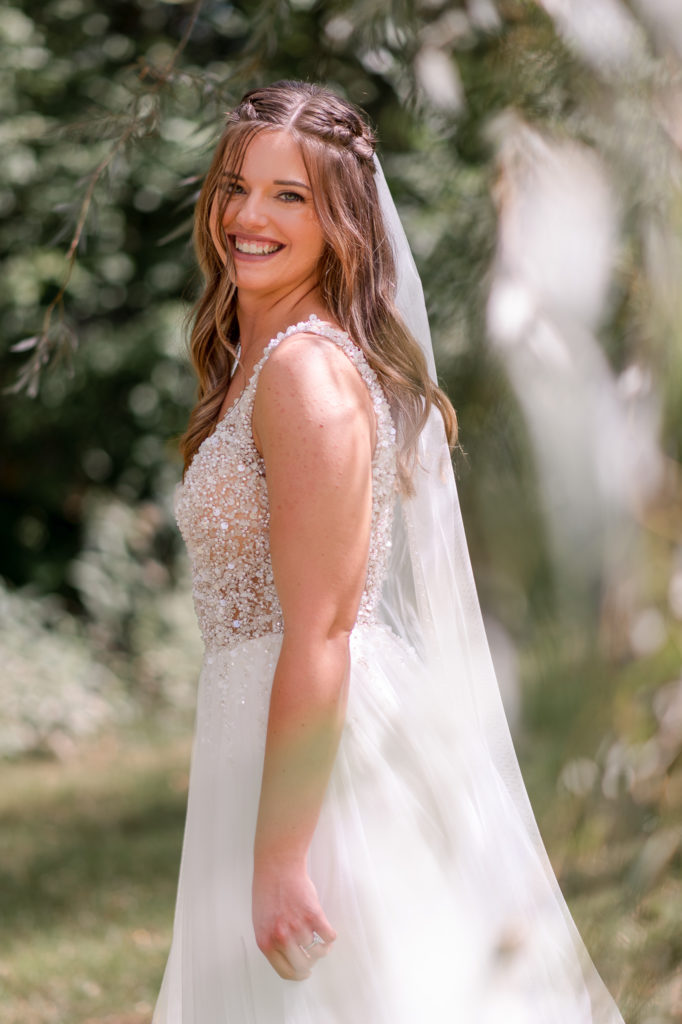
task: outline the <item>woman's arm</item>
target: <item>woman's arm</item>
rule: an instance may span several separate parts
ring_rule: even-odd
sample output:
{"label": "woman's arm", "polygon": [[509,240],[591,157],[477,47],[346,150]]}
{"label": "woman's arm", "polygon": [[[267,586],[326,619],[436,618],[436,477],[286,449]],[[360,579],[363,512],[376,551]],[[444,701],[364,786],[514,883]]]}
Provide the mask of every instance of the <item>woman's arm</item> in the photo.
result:
{"label": "woman's arm", "polygon": [[[371,462],[375,430],[373,409],[367,389],[347,357],[330,340],[303,335],[291,337],[272,353],[261,372],[254,409],[254,437],[265,459],[270,509],[270,543],[274,577],[283,613],[284,635],[272,689],[254,855],[253,913],[257,942],[278,973],[289,979],[308,977],[311,962],[298,947],[309,944],[316,930],[328,944],[334,937],[306,871],[306,860],[344,723],[349,671],[349,636],[355,621],[366,574],[371,516]],[[310,953],[320,956],[329,946],[315,945]]]}

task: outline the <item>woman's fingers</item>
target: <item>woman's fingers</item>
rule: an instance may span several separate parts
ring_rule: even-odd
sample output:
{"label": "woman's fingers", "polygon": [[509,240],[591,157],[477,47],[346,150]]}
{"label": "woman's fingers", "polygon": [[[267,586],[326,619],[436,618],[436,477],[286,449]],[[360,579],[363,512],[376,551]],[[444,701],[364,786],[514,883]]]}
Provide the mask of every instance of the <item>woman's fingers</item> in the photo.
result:
{"label": "woman's fingers", "polygon": [[254,872],[253,895],[253,910],[254,932],[258,947],[281,977],[291,980],[302,980],[309,977],[317,961],[327,954],[337,935],[327,920],[321,907],[313,884],[303,869],[283,871],[280,864],[269,865],[265,863]]}
{"label": "woman's fingers", "polygon": [[286,958],[294,970],[309,976],[319,957],[312,955],[312,950],[306,951],[303,945],[292,940],[285,945],[283,952]]}
{"label": "woman's fingers", "polygon": [[293,938],[278,948],[271,950],[268,957],[272,965],[280,976],[288,980],[304,980],[310,976],[313,968],[318,960],[327,955],[335,934],[332,929],[327,929],[327,933],[330,937],[327,942],[317,930],[305,937],[307,941],[303,942],[296,942]]}
{"label": "woman's fingers", "polygon": [[309,935],[304,941],[300,942],[300,947],[309,958],[313,961],[320,959],[329,952],[332,944],[336,938],[336,933],[327,920],[320,907],[315,926]]}
{"label": "woman's fingers", "polygon": [[321,939],[328,945],[336,940],[336,933],[326,918],[320,907],[319,909],[317,917],[317,922],[314,927],[313,935],[318,934]]}
{"label": "woman's fingers", "polygon": [[330,943],[324,940],[317,931],[313,931],[309,941],[301,942],[299,948],[301,948],[309,959],[314,960],[318,959],[326,955],[329,950]]}
{"label": "woman's fingers", "polygon": [[286,980],[304,980],[311,976],[311,962],[305,958],[304,954],[298,949],[298,955],[291,949],[287,946],[287,953],[274,949],[269,953],[268,958],[271,964],[280,976]]}

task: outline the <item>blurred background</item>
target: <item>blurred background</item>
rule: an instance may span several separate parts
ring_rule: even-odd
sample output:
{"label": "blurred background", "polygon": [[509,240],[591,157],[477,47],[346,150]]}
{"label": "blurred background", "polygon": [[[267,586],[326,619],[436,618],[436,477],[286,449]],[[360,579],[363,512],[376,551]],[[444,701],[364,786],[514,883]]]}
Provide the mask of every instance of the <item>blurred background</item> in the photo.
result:
{"label": "blurred background", "polygon": [[192,206],[226,110],[251,86],[290,76],[326,82],[366,109],[378,130],[380,156],[410,237],[426,291],[442,383],[458,409],[461,445],[455,465],[476,579],[519,757],[548,851],[579,927],[628,1024],[671,1024],[682,1019],[682,176],[682,20],[678,0],[266,0],[186,3],[163,0],[14,0],[0,10],[0,238],[5,257],[0,283],[0,496],[0,1024],[148,1023],[168,949],[184,819],[199,644],[171,499],[182,469],[176,448],[195,394],[183,323],[199,287],[189,239]]}

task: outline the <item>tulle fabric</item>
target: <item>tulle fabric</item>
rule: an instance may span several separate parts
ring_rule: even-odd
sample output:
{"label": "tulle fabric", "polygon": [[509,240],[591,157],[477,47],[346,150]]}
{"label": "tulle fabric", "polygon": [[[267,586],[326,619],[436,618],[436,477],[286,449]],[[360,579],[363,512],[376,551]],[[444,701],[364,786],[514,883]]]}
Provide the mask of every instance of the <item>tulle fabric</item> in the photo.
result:
{"label": "tulle fabric", "polygon": [[593,1005],[582,978],[574,947],[532,843],[487,752],[466,728],[443,722],[437,708],[423,701],[429,670],[416,652],[384,625],[361,625],[353,630],[348,713],[337,757],[309,854],[309,871],[327,915],[339,935],[332,949],[304,983],[281,980],[256,946],[251,921],[252,852],[261,779],[269,695],[282,636],[273,634],[206,656],[200,679],[187,815],[171,949],[152,1024],[444,1024],[459,1021],[494,1024],[589,1024]]}
{"label": "tulle fabric", "polygon": [[[235,647],[207,653],[200,679],[187,815],[172,944],[152,1024],[546,1024],[623,1024],[622,1018],[591,961],[561,893],[532,812],[505,717],[476,592],[443,422],[434,410],[420,436],[413,497],[397,499],[390,566],[382,589],[381,624],[357,624],[352,635],[348,718],[309,854],[309,872],[338,938],[304,983],[281,980],[255,945],[251,916],[252,852],[262,772],[270,690],[281,642],[278,634],[247,640]],[[421,284],[378,160],[377,183],[383,216],[397,257],[397,309],[421,344],[434,377],[433,353]]]}
{"label": "tulle fabric", "polygon": [[[503,850],[505,882],[516,891],[524,890],[524,926],[529,935],[549,934],[550,949],[562,949],[559,961],[548,955],[541,970],[538,960],[521,947],[516,959],[540,991],[543,975],[558,993],[568,978],[573,991],[572,1018],[555,1008],[546,1021],[588,1021],[592,1024],[623,1024],[622,1016],[598,974],[567,907],[542,840],[526,790],[507,721],[484,626],[469,555],[449,448],[441,415],[433,408],[418,443],[413,496],[398,501],[391,563],[383,590],[383,616],[401,637],[408,639],[421,654],[426,668],[413,695],[430,758],[442,766],[435,792],[447,802],[453,780],[448,768],[453,746],[466,736],[466,749],[475,766],[470,775],[476,805],[480,809],[481,847],[485,858]],[[396,308],[424,352],[432,379],[436,380],[436,368],[422,284],[379,160],[375,156],[375,176],[382,214],[396,259]],[[490,914],[495,922],[495,903],[482,892],[478,894],[480,919]],[[524,1009],[524,1020],[535,1020],[536,1005],[544,1006],[541,996],[534,993]],[[489,796],[497,785],[502,819],[494,820],[495,807]]]}

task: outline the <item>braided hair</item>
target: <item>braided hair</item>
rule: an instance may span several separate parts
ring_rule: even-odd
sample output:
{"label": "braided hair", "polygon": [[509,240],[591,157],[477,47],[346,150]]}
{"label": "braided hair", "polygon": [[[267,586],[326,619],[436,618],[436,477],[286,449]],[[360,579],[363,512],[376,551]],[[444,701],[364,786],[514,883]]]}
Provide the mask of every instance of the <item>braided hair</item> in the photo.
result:
{"label": "braided hair", "polygon": [[[357,108],[328,89],[314,84],[288,80],[248,91],[226,118],[226,127],[216,149],[197,204],[195,219],[195,247],[206,285],[195,308],[190,353],[199,380],[198,399],[181,442],[186,469],[201,443],[213,431],[236,356],[238,329],[234,275],[228,247],[218,252],[209,228],[215,205],[228,203],[249,142],[259,132],[286,131],[298,142],[311,185],[313,201],[325,241],[318,269],[320,295],[328,311],[364,353],[376,373],[392,409],[399,436],[398,470],[402,489],[408,494],[417,438],[433,404],[441,411],[450,443],[456,443],[456,415],[446,395],[431,380],[423,353],[394,308],[395,270],[392,250],[383,222],[374,175],[375,131]],[[226,188],[224,170],[231,171]]]}
{"label": "braided hair", "polygon": [[295,81],[280,81],[270,86],[252,90],[245,95],[237,106],[228,116],[230,122],[257,122],[316,136],[341,150],[352,153],[357,159],[371,164],[376,146],[375,133],[356,108],[321,86]]}

